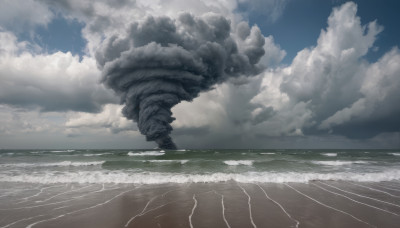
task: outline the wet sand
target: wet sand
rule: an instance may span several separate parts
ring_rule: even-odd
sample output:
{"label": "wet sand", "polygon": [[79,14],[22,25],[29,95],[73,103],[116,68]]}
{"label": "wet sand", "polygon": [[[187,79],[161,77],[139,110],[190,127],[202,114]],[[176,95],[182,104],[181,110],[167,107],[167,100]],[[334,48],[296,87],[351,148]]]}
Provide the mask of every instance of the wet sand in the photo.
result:
{"label": "wet sand", "polygon": [[400,227],[400,182],[365,183],[336,181],[314,181],[306,184],[294,183],[276,183],[248,184],[231,181],[218,183],[169,184],[153,185],[109,184],[53,184],[49,185],[16,183],[0,183],[0,227],[71,228],[69,227],[104,228],[144,227],[151,228],[202,227],[206,228],[215,227],[249,228],[256,227],[343,227]]}

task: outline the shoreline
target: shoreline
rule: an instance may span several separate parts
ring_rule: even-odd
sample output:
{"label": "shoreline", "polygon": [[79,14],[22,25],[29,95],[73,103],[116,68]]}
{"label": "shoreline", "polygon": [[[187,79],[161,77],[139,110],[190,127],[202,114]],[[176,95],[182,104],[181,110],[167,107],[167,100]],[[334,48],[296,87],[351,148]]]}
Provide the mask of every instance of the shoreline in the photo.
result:
{"label": "shoreline", "polygon": [[214,183],[159,184],[134,185],[130,184],[46,184],[2,183],[0,191],[0,227],[60,227],[94,227],[98,228],[131,227],[232,227],[352,227],[397,227],[400,222],[400,181],[384,182],[312,181],[308,183],[243,183],[229,181]]}

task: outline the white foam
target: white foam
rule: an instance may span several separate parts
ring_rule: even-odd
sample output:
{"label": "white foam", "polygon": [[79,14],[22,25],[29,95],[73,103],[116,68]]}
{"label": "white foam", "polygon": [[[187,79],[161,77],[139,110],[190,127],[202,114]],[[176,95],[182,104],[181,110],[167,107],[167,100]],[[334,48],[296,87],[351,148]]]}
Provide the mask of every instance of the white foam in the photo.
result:
{"label": "white foam", "polygon": [[106,161],[88,162],[78,162],[66,161],[62,161],[64,162],[48,163],[16,163],[0,164],[0,167],[52,167],[57,166],[55,167],[74,166],[88,166],[101,165]]}
{"label": "white foam", "polygon": [[232,166],[242,165],[246,165],[250,166],[254,163],[253,162],[252,160],[228,160],[223,162],[226,164]]}
{"label": "white foam", "polygon": [[334,157],[338,156],[337,155],[337,153],[322,153],[323,156]]}
{"label": "white foam", "polygon": [[344,165],[361,164],[366,164],[370,162],[364,161],[341,161],[335,160],[337,161],[312,161],[312,163],[321,165],[332,166],[340,166]]}
{"label": "white foam", "polygon": [[161,150],[162,151],[153,151],[137,152],[133,152],[131,151],[126,155],[131,156],[160,156],[165,154],[165,151]]}
{"label": "white foam", "polygon": [[190,160],[144,160],[143,162],[159,163],[179,163],[184,164],[188,162]]}
{"label": "white foam", "polygon": [[77,172],[65,171],[52,172],[48,171],[23,174],[18,174],[0,173],[0,181],[5,182],[16,182],[39,183],[47,184],[52,183],[124,183],[147,184],[178,183],[186,183],[195,182],[193,183],[235,181],[245,183],[282,183],[291,182],[306,183],[315,180],[340,180],[360,182],[374,182],[400,180],[400,170],[396,169],[389,169],[384,171],[372,173],[352,172],[321,173],[303,172],[286,172],[282,173],[266,172],[225,173],[199,174],[168,173],[162,172],[149,172],[117,171],[81,171]]}
{"label": "white foam", "polygon": [[252,183],[256,182],[265,183],[276,183],[295,182],[306,183],[312,180],[341,180],[365,182],[372,182],[400,180],[400,170],[389,170],[384,172],[367,174],[363,173],[345,173],[345,172],[326,174],[316,173],[300,173],[296,172],[282,173],[258,172],[251,172],[239,174],[230,173],[198,174],[164,173],[153,172],[141,173],[131,173],[118,171],[106,172],[98,171],[90,172],[86,171],[78,172],[66,172],[55,175],[49,173],[45,173],[40,175],[36,174],[29,174],[14,176],[0,174],[0,181],[9,182],[49,183],[71,183],[75,182],[80,183],[123,183],[158,184],[162,183],[215,182],[222,182],[232,180],[245,183]]}
{"label": "white foam", "polygon": [[261,153],[259,154],[266,155],[273,155],[277,153],[273,153],[271,152],[269,153]]}
{"label": "white foam", "polygon": [[400,153],[388,153],[395,156],[400,156]]}
{"label": "white foam", "polygon": [[99,153],[97,154],[83,154],[83,156],[89,157],[94,156],[98,156],[109,155],[113,153]]}
{"label": "white foam", "polygon": [[48,152],[57,153],[71,152],[73,152],[76,150],[52,150],[54,151],[50,151]]}

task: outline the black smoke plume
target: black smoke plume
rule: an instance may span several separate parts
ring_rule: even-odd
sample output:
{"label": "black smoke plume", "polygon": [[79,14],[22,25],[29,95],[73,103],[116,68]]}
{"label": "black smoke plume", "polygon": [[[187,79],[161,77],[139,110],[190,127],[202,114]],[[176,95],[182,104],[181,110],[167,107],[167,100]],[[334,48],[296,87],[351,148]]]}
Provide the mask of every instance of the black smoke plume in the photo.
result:
{"label": "black smoke plume", "polygon": [[[198,17],[185,13],[174,19],[166,17],[149,17],[142,22],[132,24],[124,36],[113,36],[104,41],[103,45],[96,54],[96,59],[100,68],[102,68],[103,83],[117,93],[121,98],[121,103],[125,104],[123,111],[124,116],[136,122],[141,133],[145,135],[148,141],[155,141],[161,149],[175,149],[176,147],[170,136],[172,129],[171,124],[175,119],[172,115],[171,108],[183,100],[189,101],[198,96],[200,92],[210,90],[212,86],[231,77],[256,74],[261,70],[257,64],[264,53],[264,38],[257,27],[250,28],[244,21],[238,25],[235,32],[231,31],[230,21],[219,15],[209,14]],[[187,111],[190,116],[190,110]]]}

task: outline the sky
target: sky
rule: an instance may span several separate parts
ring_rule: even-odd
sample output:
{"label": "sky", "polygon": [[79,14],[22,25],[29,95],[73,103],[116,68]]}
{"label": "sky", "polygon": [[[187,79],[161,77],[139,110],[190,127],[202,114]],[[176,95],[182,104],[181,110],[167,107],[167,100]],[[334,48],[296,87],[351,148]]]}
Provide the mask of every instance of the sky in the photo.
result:
{"label": "sky", "polygon": [[[88,148],[97,149],[154,148],[156,144],[145,139],[151,137],[149,124],[145,122],[138,126],[135,121],[136,110],[129,101],[147,93],[143,88],[160,89],[157,93],[175,88],[193,91],[171,103],[172,110],[156,120],[173,117],[171,137],[180,148],[333,148],[400,148],[400,32],[396,24],[400,16],[395,12],[400,6],[396,0],[363,0],[357,1],[323,0],[118,0],[82,1],[78,0],[0,0],[0,130],[0,148],[9,149],[54,148]],[[183,80],[176,84],[145,84],[129,82],[130,89],[119,85],[127,74],[132,78],[143,65],[148,70],[137,75],[158,77],[159,73],[170,74],[164,69],[174,67]],[[202,76],[201,84],[187,83],[185,78],[189,73]]]}

